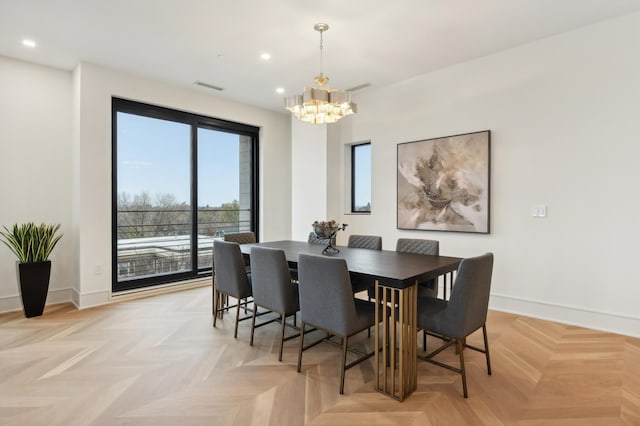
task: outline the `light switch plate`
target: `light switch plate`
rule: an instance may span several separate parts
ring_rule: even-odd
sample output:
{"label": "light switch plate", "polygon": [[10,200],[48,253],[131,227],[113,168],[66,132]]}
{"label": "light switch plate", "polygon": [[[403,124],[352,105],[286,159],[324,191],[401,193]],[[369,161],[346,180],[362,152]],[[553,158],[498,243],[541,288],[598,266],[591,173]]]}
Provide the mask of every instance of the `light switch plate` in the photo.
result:
{"label": "light switch plate", "polygon": [[546,216],[546,205],[534,205],[532,209],[532,216],[536,218],[545,218]]}

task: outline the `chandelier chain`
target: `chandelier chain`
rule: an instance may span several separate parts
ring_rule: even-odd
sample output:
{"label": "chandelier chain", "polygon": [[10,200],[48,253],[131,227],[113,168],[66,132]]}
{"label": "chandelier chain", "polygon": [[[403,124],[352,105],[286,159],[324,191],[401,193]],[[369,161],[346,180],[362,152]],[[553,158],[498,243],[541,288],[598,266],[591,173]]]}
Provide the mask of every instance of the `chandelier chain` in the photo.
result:
{"label": "chandelier chain", "polygon": [[324,76],[323,71],[323,30],[318,31],[320,32],[320,76]]}

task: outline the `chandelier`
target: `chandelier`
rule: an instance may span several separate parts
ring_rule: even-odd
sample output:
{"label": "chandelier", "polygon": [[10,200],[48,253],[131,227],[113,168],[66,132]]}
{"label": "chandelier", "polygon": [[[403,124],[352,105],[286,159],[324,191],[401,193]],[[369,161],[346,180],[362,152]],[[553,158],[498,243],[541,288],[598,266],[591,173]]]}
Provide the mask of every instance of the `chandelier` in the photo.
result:
{"label": "chandelier", "polygon": [[343,117],[357,112],[357,105],[351,102],[351,96],[350,92],[335,89],[328,86],[324,86],[330,79],[323,74],[322,64],[323,38],[323,32],[329,30],[329,25],[322,23],[314,24],[314,29],[320,33],[320,74],[313,79],[318,85],[314,87],[305,87],[302,94],[290,96],[284,99],[285,107],[290,110],[299,120],[315,124],[333,123],[339,120]]}

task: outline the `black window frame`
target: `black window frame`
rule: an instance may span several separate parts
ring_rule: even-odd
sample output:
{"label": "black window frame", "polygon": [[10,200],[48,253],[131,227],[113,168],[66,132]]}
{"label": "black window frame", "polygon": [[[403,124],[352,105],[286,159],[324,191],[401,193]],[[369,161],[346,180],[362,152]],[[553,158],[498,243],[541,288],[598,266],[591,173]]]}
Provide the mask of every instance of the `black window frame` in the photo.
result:
{"label": "black window frame", "polygon": [[364,142],[351,145],[351,203],[350,212],[353,213],[367,214],[371,214],[371,201],[369,205],[369,210],[356,210],[355,196],[356,194],[356,178],[355,180],[356,172],[356,149],[363,146],[367,145],[371,146],[371,141]]}
{"label": "black window frame", "polygon": [[[252,188],[251,201],[251,230],[259,236],[259,127],[249,125],[140,102],[122,98],[112,97],[112,241],[112,291],[117,292],[200,278],[212,275],[212,268],[198,268],[198,241],[197,237],[198,231],[197,221],[198,209],[197,201],[198,187],[197,171],[198,167],[197,149],[198,141],[198,128],[202,128],[250,137],[252,146],[251,161],[252,174],[251,179]],[[118,282],[117,215],[118,190],[117,183],[117,113],[126,113],[191,125],[191,139],[190,143],[191,155],[190,163],[191,167],[191,253],[191,271],[149,276]]]}

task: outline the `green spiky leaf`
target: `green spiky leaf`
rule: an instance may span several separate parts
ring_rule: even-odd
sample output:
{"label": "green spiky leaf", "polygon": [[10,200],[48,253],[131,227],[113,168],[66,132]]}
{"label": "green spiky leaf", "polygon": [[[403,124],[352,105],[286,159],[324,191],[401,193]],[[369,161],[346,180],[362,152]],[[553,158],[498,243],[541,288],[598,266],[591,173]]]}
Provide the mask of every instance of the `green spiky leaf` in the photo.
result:
{"label": "green spiky leaf", "polygon": [[42,223],[39,226],[32,222],[21,224],[15,224],[10,230],[5,226],[3,231],[0,230],[1,241],[15,254],[21,263],[29,263],[46,261],[63,234],[57,234],[60,228],[60,224],[55,225]]}

